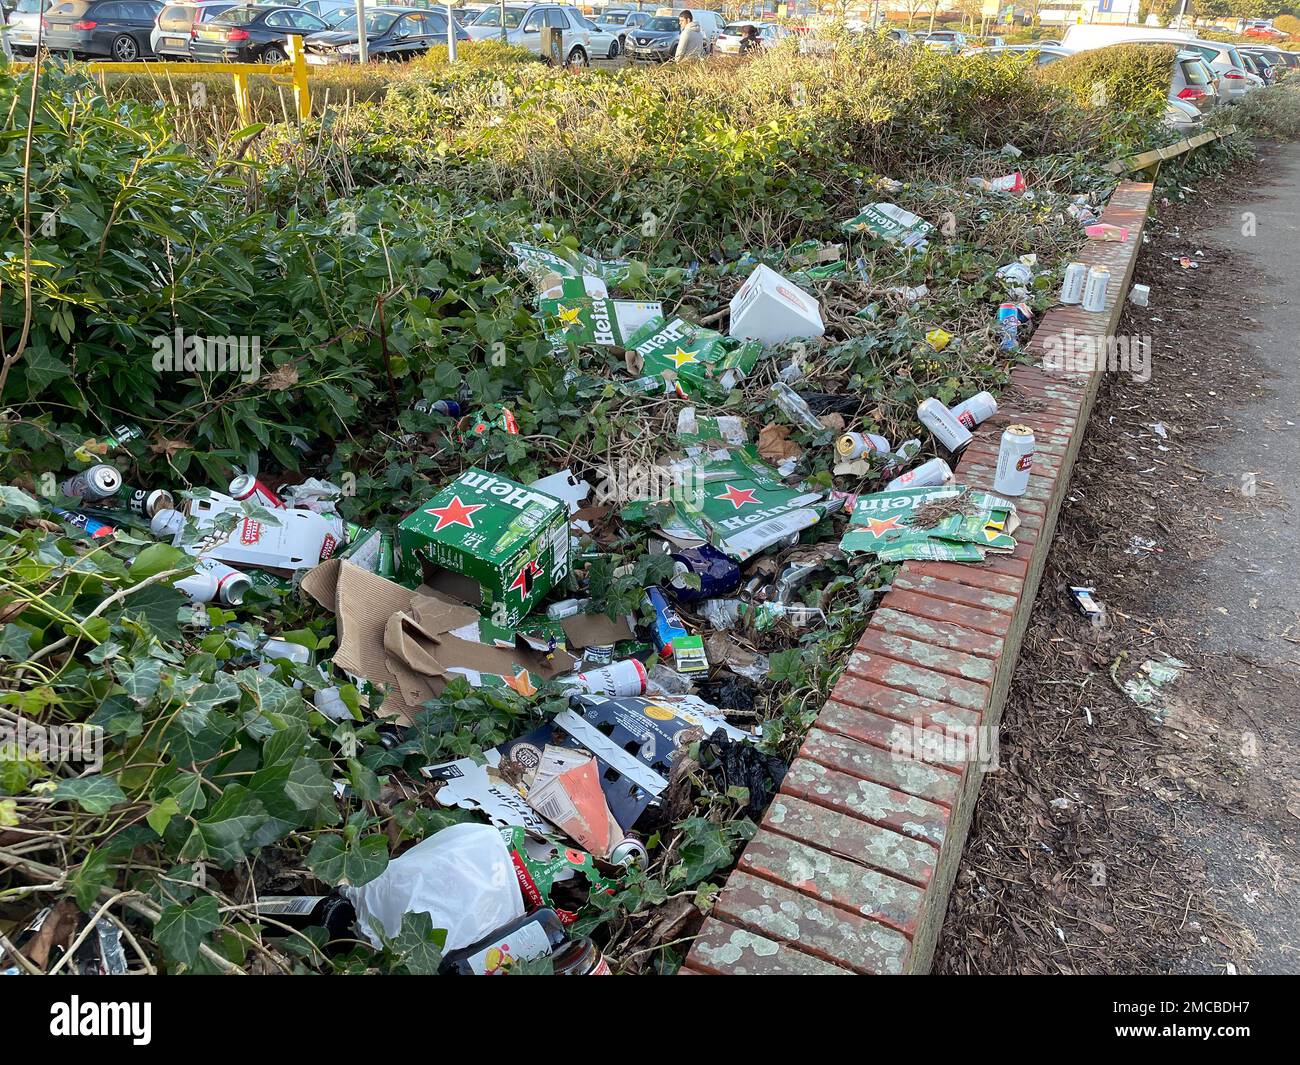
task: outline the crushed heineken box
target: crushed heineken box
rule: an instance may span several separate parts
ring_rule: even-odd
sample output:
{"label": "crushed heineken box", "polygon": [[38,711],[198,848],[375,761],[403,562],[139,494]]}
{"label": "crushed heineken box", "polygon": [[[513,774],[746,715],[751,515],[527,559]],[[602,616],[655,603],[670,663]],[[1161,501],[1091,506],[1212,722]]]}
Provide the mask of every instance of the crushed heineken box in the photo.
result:
{"label": "crushed heineken box", "polygon": [[463,575],[477,583],[479,591],[478,609],[499,626],[515,626],[546,593],[568,575],[570,564],[569,506],[564,502],[503,477],[472,467],[441,491],[437,496],[405,517],[397,528],[398,577],[401,582],[415,588],[439,569]]}
{"label": "crushed heineken box", "polygon": [[661,303],[610,299],[582,295],[571,297],[566,294],[558,298],[544,298],[539,301],[539,316],[544,320],[553,348],[560,350],[568,344],[626,347],[630,338],[649,321],[662,318]]}
{"label": "crushed heineken box", "polygon": [[[679,484],[690,487],[666,505],[672,509],[666,520],[659,520],[659,531],[666,538],[682,547],[695,547],[707,542],[739,562],[785,540],[796,540],[800,532],[842,508],[844,500],[829,497],[824,490],[785,486],[778,472],[760,457],[754,444],[696,454],[669,464]],[[654,503],[634,502],[621,511],[625,520],[649,519]]]}
{"label": "crushed heineken box", "polygon": [[762,344],[756,341],[736,342],[715,331],[677,317],[668,322],[660,315],[650,319],[628,339],[626,346],[633,349],[641,365],[642,381],[653,383],[656,378],[665,378],[665,391],[676,390],[681,396],[690,396],[705,391],[726,392],[751,371],[762,351]]}
{"label": "crushed heineken box", "polygon": [[301,589],[336,616],[338,646],[332,661],[343,672],[387,691],[379,715],[410,720],[422,704],[440,694],[451,678],[462,677],[475,687],[506,685],[524,694],[533,694],[541,682],[571,671],[578,663],[564,651],[540,649],[521,638],[510,648],[469,638],[480,620],[478,610],[447,590],[458,585],[450,580],[437,587],[425,585],[412,590],[340,559],[331,559],[312,570],[302,581]]}
{"label": "crushed heineken box", "polygon": [[958,562],[980,562],[990,553],[1008,553],[1017,546],[1013,534],[1019,523],[1014,504],[1003,497],[959,485],[901,489],[857,496],[849,525],[839,545],[846,552],[869,552],[885,562],[909,559]]}
{"label": "crushed heineken box", "polygon": [[518,242],[508,244],[522,271],[541,285],[552,275],[581,278],[585,276],[597,278],[606,283],[615,285],[625,282],[632,274],[635,265],[627,260],[601,260],[563,247],[545,248]]}
{"label": "crushed heineken box", "polygon": [[865,205],[858,215],[844,222],[841,227],[846,233],[868,233],[891,244],[920,251],[925,250],[934,227],[919,216],[894,204],[878,202]]}

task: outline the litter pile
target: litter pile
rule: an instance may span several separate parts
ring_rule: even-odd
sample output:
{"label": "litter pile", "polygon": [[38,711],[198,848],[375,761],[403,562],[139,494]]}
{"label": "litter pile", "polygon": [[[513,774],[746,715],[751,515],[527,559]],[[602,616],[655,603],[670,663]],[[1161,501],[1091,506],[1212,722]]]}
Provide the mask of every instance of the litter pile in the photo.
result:
{"label": "litter pile", "polygon": [[[260,898],[259,916],[326,927],[332,950],[353,939],[383,950],[417,913],[445,931],[441,972],[498,973],[544,960],[557,973],[608,973],[599,945],[574,927],[586,907],[646,866],[691,801],[683,789],[704,784],[733,800],[732,818],[760,816],[785,773],[753,711],[773,654],[827,624],[826,602],[811,590],[849,556],[975,562],[1015,547],[1016,496],[1024,492],[1033,453],[1032,432],[1012,425],[1004,436],[996,493],[956,485],[950,462],[998,405],[983,391],[954,406],[927,397],[916,415],[948,456],[923,459],[921,439],[894,444],[867,425],[854,430],[818,396],[796,389],[804,371],[798,356],[778,370],[768,398],[787,422],[754,427],[733,413],[707,413],[784,345],[816,343],[826,332],[821,303],[803,286],[867,270],[861,257],[852,266],[843,245],[807,241],[784,252],[787,274],[750,255],[735,265],[749,274],[730,299],[725,333],[666,309],[661,302],[619,298],[619,289],[647,271],[633,261],[596,259],[558,246],[510,244],[552,351],[577,374],[579,352],[605,351],[623,396],[678,402],[675,438],[655,441],[664,452],[650,468],[614,471],[597,487],[565,468],[526,484],[471,464],[412,509],[364,528],[343,519],[341,486],[317,478],[273,488],[253,472],[238,472],[223,491],[127,486],[106,456],[139,433],[127,425],[84,451],[91,466],[62,483],[53,513],[85,536],[144,545],[152,535],[193,559],[174,585],[196,605],[184,619],[190,633],[218,625],[259,670],[289,679],[330,722],[376,725],[392,747],[444,694],[496,690],[548,706],[522,731],[472,757],[456,757],[422,766],[431,801],[459,821],[433,833],[369,878],[355,877],[326,896]],[[334,618],[334,641],[311,647],[280,636],[249,638],[228,613],[298,590]],[[882,242],[900,256],[924,252],[937,227],[893,203],[873,200],[841,227],[848,237]],[[422,414],[444,420],[451,447],[490,432],[520,432],[509,406],[471,407],[467,392],[417,405]],[[997,312],[1002,350],[1014,352],[1030,325],[1029,290],[1044,273],[1031,255],[1006,264],[991,281],[1007,298]],[[831,474],[803,479],[791,430],[810,436],[834,454]],[[608,529],[617,522],[617,537],[645,539],[650,565],[618,566]],[[607,585],[632,575],[641,583],[636,604],[613,605]],[[1020,194],[1024,180],[986,184],[984,192]],[[880,486],[871,492],[837,490],[831,478]],[[954,339],[938,328],[925,338],[936,354]],[[925,298],[922,285],[899,293],[907,301]]]}

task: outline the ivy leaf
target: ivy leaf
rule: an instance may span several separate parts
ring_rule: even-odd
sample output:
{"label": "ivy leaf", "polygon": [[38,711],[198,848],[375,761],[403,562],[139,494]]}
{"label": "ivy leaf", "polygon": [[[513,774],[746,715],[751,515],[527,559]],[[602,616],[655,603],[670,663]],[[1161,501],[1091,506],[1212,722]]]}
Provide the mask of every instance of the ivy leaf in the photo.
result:
{"label": "ivy leaf", "polygon": [[6,658],[16,662],[24,661],[31,652],[32,632],[15,624],[5,624],[0,630],[0,658]]}
{"label": "ivy leaf", "polygon": [[130,569],[132,580],[138,582],[170,569],[190,568],[193,564],[193,560],[189,555],[167,543],[158,542],[150,545],[139,552],[135,557]]}
{"label": "ivy leaf", "polygon": [[181,858],[206,858],[228,865],[244,858],[252,847],[255,834],[269,818],[263,804],[243,785],[231,784],[198,824],[182,849]]}
{"label": "ivy leaf", "polygon": [[26,516],[34,516],[41,513],[41,505],[37,500],[19,488],[7,485],[0,485],[0,514],[16,514]]}
{"label": "ivy leaf", "polygon": [[89,912],[97,901],[101,890],[112,882],[114,871],[108,867],[109,853],[91,845],[81,865],[69,876],[68,883],[77,904],[82,911]]}
{"label": "ivy leaf", "polygon": [[176,905],[165,907],[154,929],[155,940],[169,960],[191,967],[199,955],[199,949],[206,937],[221,925],[217,900],[209,894],[188,905]]}
{"label": "ivy leaf", "polygon": [[177,799],[169,796],[159,803],[155,804],[146,816],[146,820],[149,825],[159,836],[163,835],[172,818],[181,813],[181,807]]}
{"label": "ivy leaf", "polygon": [[133,593],[124,600],[120,610],[116,612],[111,620],[117,621],[129,616],[135,618],[163,642],[180,641],[181,633],[177,614],[189,601],[183,594],[160,583]]}
{"label": "ivy leaf", "polygon": [[166,789],[175,800],[178,806],[178,812],[188,815],[206,807],[207,801],[203,786],[202,778],[197,773],[181,772],[178,776],[167,783]]}
{"label": "ivy leaf", "polygon": [[285,793],[299,810],[310,811],[327,804],[333,810],[333,790],[329,780],[322,771],[318,762],[304,756],[295,761],[285,785]]}
{"label": "ivy leaf", "polygon": [[150,700],[157,692],[161,682],[161,664],[159,660],[151,657],[140,657],[129,664],[117,666],[115,677],[125,690],[127,695],[135,702],[142,705]]}
{"label": "ivy leaf", "polygon": [[126,801],[126,797],[114,778],[98,775],[93,775],[88,777],[60,780],[52,796],[55,801],[76,801],[85,812],[95,814],[105,814],[112,806]]}
{"label": "ivy leaf", "polygon": [[388,862],[387,838],[380,834],[370,834],[347,844],[341,835],[332,834],[317,837],[306,859],[307,866],[318,878],[332,886],[343,884],[361,886],[376,878],[386,869]]}
{"label": "ivy leaf", "polygon": [[396,964],[404,972],[411,975],[436,975],[443,960],[442,948],[446,945],[447,930],[433,928],[431,915],[426,912],[408,912],[403,914],[399,932],[390,945],[390,951],[396,955]]}

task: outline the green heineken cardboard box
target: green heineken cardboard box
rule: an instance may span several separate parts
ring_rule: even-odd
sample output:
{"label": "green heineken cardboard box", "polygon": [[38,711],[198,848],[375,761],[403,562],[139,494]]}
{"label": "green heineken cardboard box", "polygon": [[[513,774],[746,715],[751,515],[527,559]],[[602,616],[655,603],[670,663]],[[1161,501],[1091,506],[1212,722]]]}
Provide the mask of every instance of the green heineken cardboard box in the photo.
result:
{"label": "green heineken cardboard box", "polygon": [[399,580],[411,588],[420,585],[439,569],[463,575],[475,581],[481,590],[480,612],[499,626],[514,627],[569,571],[569,513],[566,503],[503,477],[472,467],[443,489],[437,496],[408,515],[398,526]]}

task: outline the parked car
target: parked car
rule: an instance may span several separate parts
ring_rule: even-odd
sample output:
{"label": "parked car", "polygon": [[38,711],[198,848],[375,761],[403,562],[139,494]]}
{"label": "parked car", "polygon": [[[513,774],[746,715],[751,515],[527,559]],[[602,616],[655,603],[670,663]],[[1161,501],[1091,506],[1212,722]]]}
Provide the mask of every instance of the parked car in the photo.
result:
{"label": "parked car", "polygon": [[1204,115],[1211,111],[1219,103],[1218,82],[1214,71],[1199,52],[1194,50],[1180,50],[1176,55],[1169,97],[1191,103]]}
{"label": "parked car", "polygon": [[[433,46],[446,44],[448,24],[445,10],[388,6],[366,9],[365,19],[368,60],[375,61],[406,61],[424,54]],[[358,61],[360,52],[354,8],[349,16],[346,8],[335,11],[334,28],[304,37],[305,60],[314,66]],[[470,41],[468,33],[458,23],[455,28],[457,40]]]}
{"label": "parked car", "polygon": [[355,0],[306,0],[297,5],[300,10],[307,11],[320,17],[328,23],[333,24],[337,21],[336,15],[343,10],[352,10],[355,14]]}
{"label": "parked car", "polygon": [[902,29],[890,29],[885,31],[884,35],[885,39],[895,44],[902,46],[906,46],[918,43],[916,39],[909,31]]}
{"label": "parked car", "polygon": [[1286,53],[1276,49],[1255,47],[1251,46],[1246,50],[1259,62],[1266,66],[1268,72],[1265,76],[1267,82],[1271,84],[1280,81],[1290,73],[1290,67],[1285,58]]}
{"label": "parked car", "polygon": [[1262,87],[1268,84],[1267,65],[1245,50],[1239,50],[1244,69],[1253,81],[1254,87]]}
{"label": "parked car", "polygon": [[1033,55],[1035,64],[1041,66],[1053,62],[1070,54],[1059,46],[1038,42],[1032,43],[988,48],[983,50],[978,54],[991,55],[1008,54]]}
{"label": "parked car", "polygon": [[[675,54],[680,32],[680,23],[677,15],[656,15],[626,36],[626,52],[629,59],[636,62],[656,63],[671,60]],[[693,10],[694,17],[701,27],[705,54],[713,51],[725,25],[715,12]]]}
{"label": "parked car", "polygon": [[153,55],[150,39],[152,29],[163,4],[157,0],[55,0],[45,15],[44,43],[51,53],[67,53],[79,58],[111,58],[118,61],[131,62]]}
{"label": "parked car", "polygon": [[192,41],[197,32],[197,27],[236,5],[237,0],[188,0],[182,3],[169,3],[160,10],[150,37],[151,48],[160,58],[185,60],[192,58],[191,49]]}
{"label": "parked car", "polygon": [[[1164,44],[1198,52],[1215,72],[1218,95],[1221,103],[1235,103],[1249,91],[1251,87],[1237,47],[1230,43],[1193,38],[1178,31],[1129,27],[1071,27],[1066,34],[1067,47],[1077,51],[1084,51],[1117,43],[1152,44]],[[1075,31],[1084,29],[1129,31],[1116,38],[1114,34],[1081,34]]]}
{"label": "parked car", "polygon": [[7,16],[6,28],[12,49],[18,55],[32,55],[35,51],[40,30],[41,14],[49,8],[51,0],[16,0],[14,8]]}
{"label": "parked car", "polygon": [[726,25],[714,44],[715,51],[720,54],[739,54],[741,42],[747,27],[752,26],[756,28],[761,49],[771,47],[779,41],[792,35],[789,29],[774,23],[739,21]]}
{"label": "parked car", "polygon": [[967,45],[967,39],[961,32],[948,30],[938,30],[917,36],[924,49],[952,54],[960,53]]}
{"label": "parked car", "polygon": [[592,58],[616,59],[622,50],[622,38],[617,29],[602,26],[584,15],[579,15],[579,21],[588,34],[589,42],[589,53]]}
{"label": "parked car", "polygon": [[968,38],[968,42],[963,52],[968,54],[993,48],[1001,48],[1007,45],[1003,36],[985,36],[983,37]]}
{"label": "parked car", "polygon": [[279,6],[242,5],[227,10],[199,27],[192,41],[192,55],[195,60],[203,62],[255,62],[278,63],[288,59],[288,37],[292,35],[307,35],[328,30],[330,26],[320,17],[293,7]]}
{"label": "parked car", "polygon": [[1166,100],[1166,107],[1163,120],[1166,126],[1184,138],[1193,135],[1201,130],[1203,123],[1203,116],[1193,103],[1185,100],[1172,98]]}
{"label": "parked car", "polygon": [[602,30],[616,34],[618,38],[620,51],[625,49],[627,33],[632,30],[642,25],[652,17],[652,13],[622,9],[604,12],[591,20]]}
{"label": "parked car", "polygon": [[[515,5],[504,7],[506,42],[524,47],[540,55],[542,29],[547,26],[561,29],[565,51],[565,62],[569,65],[587,65],[592,54],[592,47],[584,16],[574,7],[549,4]],[[472,39],[500,39],[502,25],[502,9],[498,6],[485,8],[466,28]]]}

